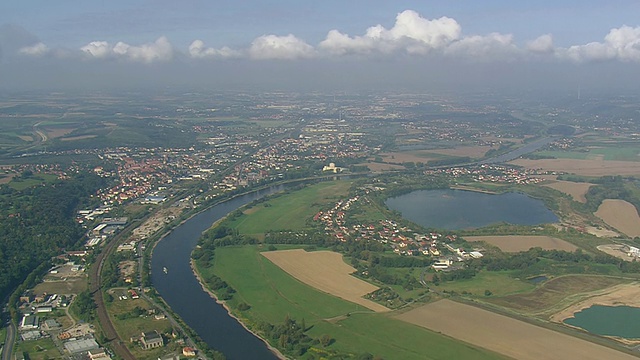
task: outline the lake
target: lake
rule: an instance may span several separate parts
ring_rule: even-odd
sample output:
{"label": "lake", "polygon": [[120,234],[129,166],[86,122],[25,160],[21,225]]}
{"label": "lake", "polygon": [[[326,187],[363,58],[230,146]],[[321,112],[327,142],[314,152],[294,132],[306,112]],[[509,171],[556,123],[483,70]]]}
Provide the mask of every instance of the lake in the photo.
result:
{"label": "lake", "polygon": [[591,333],[599,335],[614,336],[630,339],[635,339],[640,338],[640,308],[625,306],[610,306],[595,305],[574,314],[574,318],[566,319],[564,322],[569,325],[579,327]]}
{"label": "lake", "polygon": [[448,189],[440,190],[418,190],[403,195],[387,199],[386,204],[390,209],[398,211],[407,219],[425,227],[452,230],[471,229],[499,223],[507,223],[521,225],[535,225],[558,222],[557,216],[545,206],[541,200],[534,199],[524,194],[512,192],[501,194],[489,194],[469,191]]}

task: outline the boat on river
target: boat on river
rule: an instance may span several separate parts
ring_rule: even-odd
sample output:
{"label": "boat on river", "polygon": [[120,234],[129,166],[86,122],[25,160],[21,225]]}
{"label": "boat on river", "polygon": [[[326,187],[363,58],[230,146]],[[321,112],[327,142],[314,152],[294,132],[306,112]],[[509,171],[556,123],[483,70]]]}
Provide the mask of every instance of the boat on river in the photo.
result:
{"label": "boat on river", "polygon": [[166,275],[168,273],[168,269],[165,267],[163,267],[163,271]]}

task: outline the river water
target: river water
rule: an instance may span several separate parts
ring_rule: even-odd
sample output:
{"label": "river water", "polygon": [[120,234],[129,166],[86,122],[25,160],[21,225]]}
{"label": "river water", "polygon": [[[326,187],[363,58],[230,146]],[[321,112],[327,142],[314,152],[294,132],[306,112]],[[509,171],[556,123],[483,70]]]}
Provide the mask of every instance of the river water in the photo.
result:
{"label": "river water", "polygon": [[248,331],[235,319],[230,316],[222,305],[218,304],[204,291],[190,268],[190,256],[201,234],[215,222],[234,210],[259,198],[283,190],[285,186],[274,186],[267,189],[241,196],[215,206],[194,216],[176,228],[159,242],[154,249],[151,262],[151,277],[153,285],[173,311],[179,315],[189,327],[193,329],[210,347],[224,353],[227,359],[278,359],[262,341]]}

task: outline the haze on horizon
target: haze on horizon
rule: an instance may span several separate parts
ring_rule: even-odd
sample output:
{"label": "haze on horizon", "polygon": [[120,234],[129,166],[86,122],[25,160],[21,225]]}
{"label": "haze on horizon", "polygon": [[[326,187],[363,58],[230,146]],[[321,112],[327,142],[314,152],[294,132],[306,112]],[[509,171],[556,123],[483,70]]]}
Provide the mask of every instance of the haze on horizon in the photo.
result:
{"label": "haze on horizon", "polygon": [[638,90],[640,71],[640,3],[629,0],[620,1],[614,6],[594,1],[541,1],[529,4],[500,0],[478,3],[470,1],[402,2],[369,1],[304,3],[286,1],[270,5],[255,1],[230,4],[214,4],[201,0],[176,3],[171,1],[54,2],[40,1],[0,3],[0,90],[123,89],[132,88],[196,87],[214,89],[331,90],[502,91],[544,91],[575,92],[578,87],[588,92]]}

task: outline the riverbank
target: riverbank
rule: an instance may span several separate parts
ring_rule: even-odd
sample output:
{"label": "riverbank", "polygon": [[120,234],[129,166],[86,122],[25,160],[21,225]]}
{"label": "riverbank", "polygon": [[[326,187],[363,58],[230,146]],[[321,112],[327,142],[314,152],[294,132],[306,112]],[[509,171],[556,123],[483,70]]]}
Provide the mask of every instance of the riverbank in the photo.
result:
{"label": "riverbank", "polygon": [[241,321],[241,319],[234,314],[229,306],[225,301],[218,299],[216,295],[207,287],[198,270],[193,259],[191,259],[190,264],[192,270],[194,275],[204,291],[213,299],[219,304],[222,305],[227,312],[229,316],[235,319],[240,324],[249,332],[259,339],[264,342],[268,349],[277,357],[282,360],[286,360],[289,359],[276,348],[272,346],[263,338],[258,334],[249,328],[246,324]]}
{"label": "riverbank", "polygon": [[[621,306],[640,307],[640,283],[635,282],[628,284],[623,284],[608,288],[589,298],[572,305],[551,316],[550,321],[555,322],[578,329],[582,330],[584,329],[564,323],[565,320],[573,318],[575,314],[594,305],[609,306]],[[611,336],[605,336],[628,345],[640,345],[640,339],[628,339]]]}

